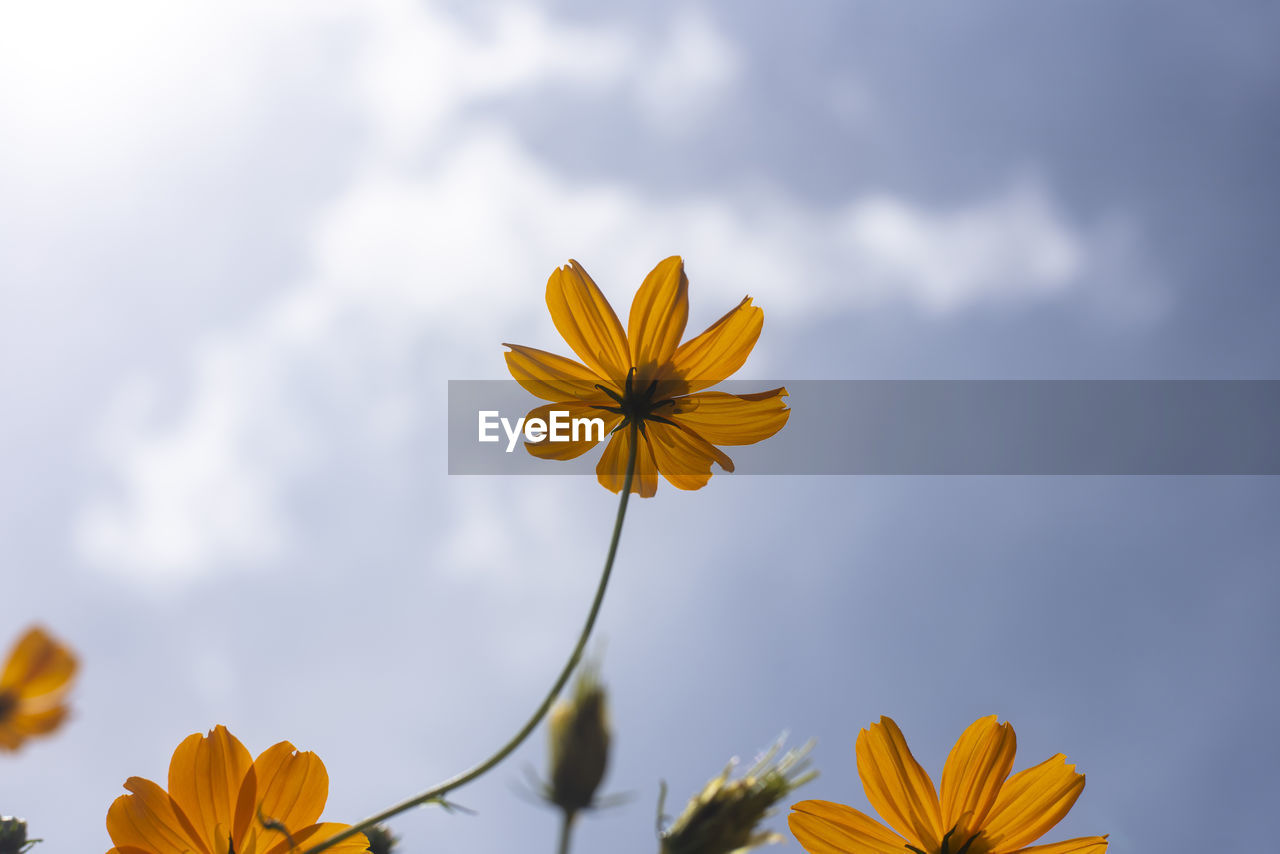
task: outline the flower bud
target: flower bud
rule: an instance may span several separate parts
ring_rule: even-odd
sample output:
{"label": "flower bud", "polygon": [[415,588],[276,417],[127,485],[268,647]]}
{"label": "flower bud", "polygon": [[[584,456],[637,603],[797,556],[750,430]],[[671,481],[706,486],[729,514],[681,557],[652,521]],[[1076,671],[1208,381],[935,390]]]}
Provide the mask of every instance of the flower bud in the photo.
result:
{"label": "flower bud", "polygon": [[690,801],[683,812],[660,837],[660,854],[731,854],[780,840],[774,832],[756,830],[757,824],[768,815],[773,805],[792,791],[817,776],[817,771],[806,771],[811,743],[797,750],[788,751],[775,764],[774,759],[781,745],[780,740],[754,764],[741,779],[730,781],[729,776],[736,762],[731,761],[721,774],[709,781],[700,793]]}
{"label": "flower bud", "polygon": [[393,835],[389,828],[383,825],[376,825],[363,832],[369,844],[367,850],[371,854],[390,854],[400,839]]}
{"label": "flower bud", "polygon": [[611,738],[606,694],[594,666],[584,665],[580,671],[572,697],[559,701],[551,711],[549,721],[550,783],[545,792],[547,799],[571,816],[593,805],[595,794],[605,774]]}
{"label": "flower bud", "polygon": [[8,816],[0,816],[0,854],[20,854],[29,850],[32,845],[39,840],[28,840],[26,822],[20,819]]}

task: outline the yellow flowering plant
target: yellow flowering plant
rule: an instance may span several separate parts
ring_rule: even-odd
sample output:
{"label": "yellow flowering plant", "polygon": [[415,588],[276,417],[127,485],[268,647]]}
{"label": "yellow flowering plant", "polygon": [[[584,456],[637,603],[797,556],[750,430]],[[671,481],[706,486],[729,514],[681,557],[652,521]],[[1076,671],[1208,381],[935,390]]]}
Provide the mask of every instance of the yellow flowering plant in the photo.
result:
{"label": "yellow flowering plant", "polygon": [[[513,377],[529,392],[552,403],[533,409],[527,419],[544,418],[551,409],[570,411],[570,416],[603,416],[610,438],[596,470],[600,484],[621,496],[612,534],[596,592],[577,642],[556,681],[526,724],[487,760],[367,819],[306,852],[317,854],[349,835],[372,827],[407,809],[443,799],[448,793],[488,772],[518,747],[547,714],[580,660],[598,615],[610,579],[630,495],[654,496],[659,473],[678,489],[699,489],[709,481],[712,461],[732,472],[733,461],[715,445],[744,445],[767,439],[783,427],[789,416],[785,387],[746,396],[704,391],[741,368],[763,328],[763,313],[749,297],[701,334],[681,345],[688,314],[688,282],[681,257],[672,256],[659,263],[642,283],[633,303],[626,332],[595,282],[575,260],[551,273],[545,296],[555,326],[581,361],[510,343],[505,358]],[[578,442],[525,445],[534,456],[563,460],[581,456],[601,441],[585,438]],[[561,844],[567,850],[567,832]]]}
{"label": "yellow flowering plant", "polygon": [[[206,735],[193,734],[180,743],[169,762],[168,791],[147,778],[131,777],[124,784],[130,794],[119,796],[107,812],[106,827],[115,846],[108,854],[287,854],[302,846],[322,842],[349,828],[345,824],[318,822],[328,796],[328,776],[324,764],[314,753],[298,751],[286,740],[266,749],[255,760],[236,737],[220,724]],[[368,850],[368,840],[361,834],[349,834],[330,850],[355,854]]]}
{"label": "yellow flowering plant", "polygon": [[[786,424],[789,414],[784,387],[745,396],[705,391],[739,370],[758,341],[764,314],[748,297],[698,336],[681,344],[688,316],[688,283],[682,258],[674,255],[660,262],[645,278],[632,303],[626,331],[593,279],[576,260],[554,271],[547,282],[546,300],[554,325],[582,363],[542,350],[511,344],[505,356],[511,375],[530,393],[552,403],[534,408],[526,417],[545,419],[551,410],[568,412],[570,418],[601,417],[610,438],[596,468],[599,482],[613,493],[622,489],[631,455],[635,454],[633,491],[646,498],[655,495],[659,473],[677,488],[695,491],[709,482],[713,462],[729,473],[735,469],[731,458],[716,446],[752,444],[771,437]],[[528,452],[544,459],[571,459],[586,453],[601,440],[588,436],[575,441],[526,443]]]}
{"label": "yellow flowering plant", "polygon": [[53,733],[68,718],[69,710],[66,700],[78,667],[78,661],[71,649],[57,640],[44,629],[37,626],[29,629],[19,638],[0,673],[0,751],[17,751],[28,739]]}
{"label": "yellow flowering plant", "polygon": [[[509,343],[505,362],[516,382],[546,403],[531,410],[527,420],[545,419],[553,409],[602,420],[606,433],[565,442],[526,441],[529,454],[548,460],[571,460],[606,442],[595,472],[600,483],[619,496],[617,514],[595,594],[574,647],[544,698],[521,728],[489,758],[356,824],[321,821],[330,782],[321,759],[282,740],[255,757],[223,726],[188,736],[173,752],[165,785],[132,776],[106,812],[106,828],[116,854],[315,854],[324,851],[387,854],[398,840],[382,822],[417,805],[450,806],[447,795],[492,770],[515,750],[550,713],[551,779],[543,794],[563,812],[559,852],[567,854],[575,816],[601,805],[596,792],[604,776],[613,737],[604,690],[594,666],[583,669],[574,696],[554,705],[582,658],[610,581],[630,495],[654,496],[660,475],[677,489],[698,490],[710,481],[713,464],[730,473],[735,466],[721,446],[747,445],[772,437],[790,416],[785,387],[740,396],[710,389],[743,367],[762,330],[763,312],[747,297],[702,333],[682,343],[690,305],[683,259],[675,255],[658,263],[639,286],[625,329],[596,284],[576,260],[552,272],[545,299],[554,325],[579,360]],[[897,724],[886,716],[859,734],[856,747],[858,769],[868,799],[885,824],[849,806],[818,799],[793,805],[788,825],[806,852],[820,854],[1103,854],[1108,844],[1105,835],[1032,845],[1066,815],[1084,787],[1084,778],[1061,754],[1011,776],[1016,740],[1012,727],[991,715],[968,726],[946,760],[939,790],[912,755]],[[817,774],[808,770],[807,747],[778,756],[780,742],[737,780],[730,779],[731,765],[707,784],[657,837],[660,854],[738,854],[780,838],[759,825],[777,803]],[[0,673],[0,750],[15,751],[29,738],[53,732],[67,717],[66,697],[78,666],[75,654],[40,628],[32,628],[20,638]],[[23,821],[0,816],[0,841],[23,853],[34,843]]]}
{"label": "yellow flowering plant", "polygon": [[888,716],[860,732],[856,745],[857,766],[867,798],[889,827],[847,805],[811,799],[794,805],[788,822],[798,842],[811,854],[971,854],[1102,854],[1107,848],[1106,836],[1083,837],[1046,845],[1029,846],[1066,816],[1084,787],[1085,777],[1060,754],[1011,776],[1017,739],[1010,723],[998,723],[995,715],[978,719],[964,731],[947,758],[942,774],[940,796],[929,776],[912,755],[898,725]]}

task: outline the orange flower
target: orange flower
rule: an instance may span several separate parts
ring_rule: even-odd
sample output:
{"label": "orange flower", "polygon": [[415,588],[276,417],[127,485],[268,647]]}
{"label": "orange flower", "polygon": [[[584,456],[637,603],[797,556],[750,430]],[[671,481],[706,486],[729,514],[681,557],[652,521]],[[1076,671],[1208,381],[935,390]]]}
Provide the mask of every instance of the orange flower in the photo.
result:
{"label": "orange flower", "polygon": [[[529,392],[553,403],[530,410],[527,418],[548,421],[550,412],[568,412],[567,419],[600,418],[611,437],[596,469],[600,483],[615,493],[623,488],[633,433],[639,436],[632,492],[648,498],[656,493],[658,473],[679,489],[700,489],[711,478],[711,462],[732,473],[734,463],[717,445],[749,445],[774,435],[788,420],[785,387],[747,396],[701,391],[723,381],[742,366],[760,334],[764,313],[747,298],[700,335],[680,345],[688,315],[687,281],[680,256],[673,256],[659,263],[645,279],[633,300],[627,331],[592,279],[575,260],[551,273],[545,297],[554,325],[583,363],[544,351],[510,344],[505,357],[512,376]],[[561,460],[579,457],[601,441],[597,430],[568,441],[526,442],[527,451],[540,458]]]}
{"label": "orange flower", "polygon": [[[176,748],[169,767],[168,792],[150,780],[131,776],[123,786],[133,794],[118,796],[107,813],[106,826],[115,847],[107,854],[282,854],[319,843],[350,827],[339,823],[317,823],[328,796],[328,776],[323,763],[313,752],[299,753],[287,740],[274,745],[252,760],[246,748],[221,724],[204,736],[192,734]],[[367,851],[366,837],[357,833],[328,850],[350,854]]]}
{"label": "orange flower", "polygon": [[1061,753],[1010,777],[1017,741],[1010,723],[998,724],[995,715],[974,721],[961,736],[948,757],[942,774],[941,801],[927,772],[915,761],[896,722],[886,716],[858,735],[856,750],[858,768],[868,800],[893,831],[858,810],[841,804],[812,800],[795,804],[788,822],[799,843],[811,854],[904,854],[907,850],[926,854],[1103,854],[1107,848],[1106,836],[1085,837],[1027,848],[1066,816],[1086,784]]}
{"label": "orange flower", "polygon": [[66,719],[69,711],[64,702],[78,665],[76,658],[69,648],[59,643],[41,628],[33,626],[21,637],[11,653],[0,677],[0,750],[17,750],[29,737],[51,733]]}

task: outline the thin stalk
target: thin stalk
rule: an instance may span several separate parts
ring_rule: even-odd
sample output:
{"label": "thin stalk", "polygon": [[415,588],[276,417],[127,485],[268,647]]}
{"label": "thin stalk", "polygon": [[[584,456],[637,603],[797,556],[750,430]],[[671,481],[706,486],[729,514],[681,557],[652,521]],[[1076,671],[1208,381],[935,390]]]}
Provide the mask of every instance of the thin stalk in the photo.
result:
{"label": "thin stalk", "polygon": [[558,854],[569,854],[570,850],[570,841],[573,824],[577,813],[564,811],[560,830],[558,847],[557,848]]}
{"label": "thin stalk", "polygon": [[362,821],[306,850],[303,854],[317,854],[356,834],[412,808],[434,801],[443,802],[445,795],[485,774],[504,760],[529,736],[545,716],[564,687],[581,658],[594,626],[605,595],[615,559],[635,471],[639,437],[637,426],[633,423],[630,427],[631,437],[627,468],[609,548],[595,596],[578,640],[562,671],[535,712],[519,731],[491,756],[473,767],[454,776],[423,792]]}

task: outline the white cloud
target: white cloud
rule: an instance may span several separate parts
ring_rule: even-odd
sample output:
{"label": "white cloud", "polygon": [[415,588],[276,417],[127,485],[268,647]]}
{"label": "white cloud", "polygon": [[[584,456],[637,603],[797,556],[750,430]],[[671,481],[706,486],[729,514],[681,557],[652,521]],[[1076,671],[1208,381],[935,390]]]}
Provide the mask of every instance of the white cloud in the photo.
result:
{"label": "white cloud", "polygon": [[283,407],[251,411],[286,382],[288,355],[278,339],[254,331],[227,339],[194,354],[192,385],[195,391],[174,420],[157,423],[158,401],[156,387],[141,379],[120,392],[101,439],[101,450],[125,492],[117,498],[112,490],[97,496],[84,507],[74,531],[78,550],[98,563],[158,579],[187,575],[207,568],[215,561],[262,561],[278,555],[286,528],[276,489],[299,461],[300,438]]}
{"label": "white cloud", "polygon": [[667,135],[678,136],[699,124],[698,117],[711,100],[727,91],[736,82],[744,63],[737,49],[700,13],[685,10],[677,15],[667,35],[654,48],[636,82],[640,103],[650,117],[656,129]]}
{"label": "white cloud", "polygon": [[858,200],[848,211],[846,221],[851,255],[862,260],[863,274],[878,296],[900,295],[935,313],[952,310],[980,301],[1013,298],[1027,299],[1055,294],[1069,287],[1078,276],[1086,249],[1039,184],[1017,183],[995,197],[958,210],[938,212],[919,208],[886,194]]}
{"label": "white cloud", "polygon": [[[781,194],[699,195],[653,200],[636,188],[620,184],[580,185],[535,159],[500,125],[474,126],[429,169],[413,172],[390,169],[369,173],[321,216],[312,247],[322,285],[411,301],[418,310],[449,311],[464,324],[477,286],[504,304],[529,294],[531,269],[539,276],[586,247],[595,251],[579,259],[592,270],[610,269],[626,282],[665,254],[684,253],[696,271],[698,290],[731,300],[748,291],[769,293],[775,306],[802,315],[820,307],[865,308],[887,302],[904,302],[930,313],[949,313],[987,303],[1055,298],[1078,289],[1095,250],[1093,234],[1070,223],[1039,181],[1018,178],[989,196],[949,210],[935,210],[886,193],[859,197],[834,210],[814,208]],[[610,277],[597,275],[608,291]],[[435,285],[467,282],[469,287]]]}
{"label": "white cloud", "polygon": [[693,12],[679,13],[666,31],[648,38],[606,25],[588,27],[554,21],[544,12],[526,4],[503,5],[480,13],[478,22],[465,23],[413,0],[377,0],[365,7],[360,26],[364,43],[359,53],[356,95],[376,129],[374,154],[379,157],[418,157],[451,133],[459,116],[470,107],[508,95],[554,85],[573,87],[579,91],[618,94],[635,101],[656,131],[678,135],[700,124],[699,111],[736,82],[742,63],[736,48],[701,15]]}
{"label": "white cloud", "polygon": [[469,26],[415,0],[377,0],[363,9],[356,93],[375,130],[371,154],[380,158],[392,155],[410,157],[429,147],[448,131],[464,109],[478,101],[553,82],[566,83],[592,88],[607,86],[626,73],[636,54],[633,42],[614,30],[581,28],[553,23],[544,13],[526,5],[501,6],[491,13],[484,26]]}
{"label": "white cloud", "polygon": [[0,163],[0,176],[35,183],[46,193],[51,187],[83,189],[86,178],[107,179],[122,171],[154,181],[157,164],[170,164],[192,151],[216,150],[219,139],[252,115],[278,80],[287,78],[291,67],[307,63],[307,44],[318,42],[321,28],[332,26],[337,3],[290,0],[267,4],[244,0],[191,0],[179,4],[158,0],[124,0],[107,4],[86,0],[51,0],[42,3],[0,5],[0,127],[5,132],[6,156]]}
{"label": "white cloud", "polygon": [[[632,93],[680,112],[679,87],[710,94],[732,84],[740,58],[704,18],[678,18],[660,62],[645,62],[643,45],[615,31],[567,27],[525,7],[506,7],[477,30],[409,0],[381,0],[361,7],[356,95],[370,135],[351,184],[317,214],[306,245],[311,270],[295,288],[266,302],[254,321],[215,335],[194,352],[190,395],[167,421],[127,394],[105,428],[106,459],[119,488],[92,496],[77,522],[77,544],[87,562],[145,576],[187,576],[224,564],[258,565],[289,550],[287,495],[295,479],[335,447],[376,448],[380,459],[404,459],[417,432],[432,433],[442,448],[442,419],[422,392],[423,363],[432,381],[502,375],[497,343],[542,328],[541,283],[552,268],[576,254],[624,309],[628,291],[656,260],[677,251],[689,258],[695,315],[711,320],[745,293],[798,322],[820,314],[900,302],[937,315],[988,304],[1070,298],[1098,260],[1090,230],[1074,226],[1035,180],[1017,180],[985,197],[940,212],[888,194],[856,198],[830,210],[778,193],[698,194],[659,199],[625,183],[584,183],[537,160],[499,119],[471,114],[469,107],[500,92],[555,81]],[[506,555],[511,547],[463,526],[438,546],[445,561],[481,547]],[[425,144],[431,156],[408,156]]]}

